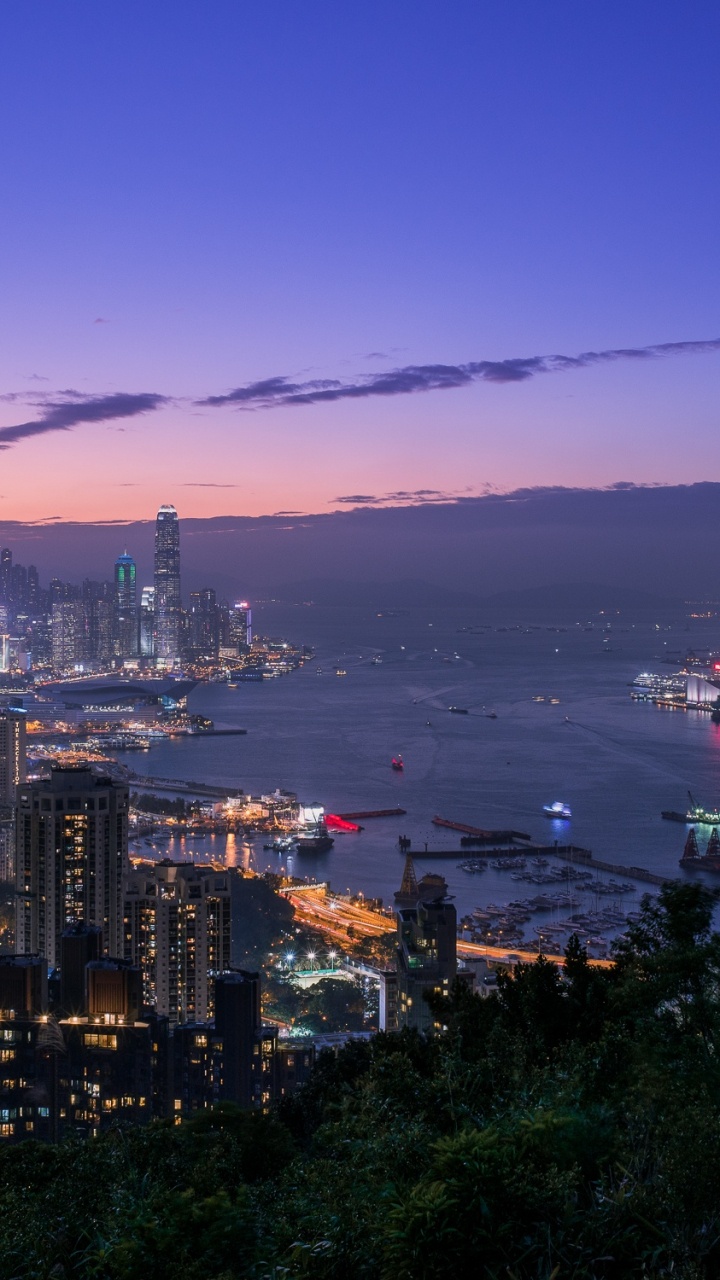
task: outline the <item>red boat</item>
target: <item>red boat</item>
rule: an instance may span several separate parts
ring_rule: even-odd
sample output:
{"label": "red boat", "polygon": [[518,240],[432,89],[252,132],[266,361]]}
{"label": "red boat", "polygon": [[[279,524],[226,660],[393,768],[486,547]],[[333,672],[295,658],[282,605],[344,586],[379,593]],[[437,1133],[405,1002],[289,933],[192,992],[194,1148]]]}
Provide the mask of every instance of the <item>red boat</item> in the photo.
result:
{"label": "red boat", "polygon": [[396,757],[392,757],[391,766],[393,770],[398,771],[404,771],[404,765],[401,754]]}

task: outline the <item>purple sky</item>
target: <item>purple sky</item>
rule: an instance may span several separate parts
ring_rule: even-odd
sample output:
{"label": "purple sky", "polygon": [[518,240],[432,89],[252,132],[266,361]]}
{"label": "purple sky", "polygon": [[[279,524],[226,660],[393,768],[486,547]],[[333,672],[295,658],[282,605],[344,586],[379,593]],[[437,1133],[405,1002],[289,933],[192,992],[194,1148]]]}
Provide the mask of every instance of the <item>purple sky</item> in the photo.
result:
{"label": "purple sky", "polygon": [[717,311],[720,123],[720,12],[716,4],[659,5],[653,0],[515,6],[411,0],[344,5],[325,0],[299,5],[77,0],[70,6],[9,0],[0,8],[0,40],[7,51],[0,87],[1,242],[0,521],[139,519],[173,501],[183,517],[332,511],[372,498],[392,504],[472,496],[536,485],[606,486],[618,481],[670,484],[719,479],[720,316]]}

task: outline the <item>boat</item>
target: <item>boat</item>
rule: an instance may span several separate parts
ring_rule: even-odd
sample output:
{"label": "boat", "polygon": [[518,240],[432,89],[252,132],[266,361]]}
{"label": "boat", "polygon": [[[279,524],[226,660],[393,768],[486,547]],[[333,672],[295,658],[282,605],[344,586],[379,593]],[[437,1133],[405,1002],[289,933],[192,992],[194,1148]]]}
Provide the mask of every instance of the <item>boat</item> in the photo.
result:
{"label": "boat", "polygon": [[543,806],[543,813],[547,816],[554,819],[567,820],[571,819],[572,815],[572,811],[568,805],[560,801],[556,801],[551,804],[547,804]]}
{"label": "boat", "polygon": [[393,757],[391,763],[391,768],[395,771],[404,771],[404,763],[401,755],[400,754],[396,757]]}
{"label": "boat", "polygon": [[324,853],[329,851],[334,845],[334,840],[328,834],[317,833],[319,834],[298,837],[295,842],[295,846],[298,853]]}
{"label": "boat", "polygon": [[293,851],[295,843],[291,837],[277,837],[270,842],[263,845],[263,849],[278,853],[284,853]]}
{"label": "boat", "polygon": [[297,834],[294,841],[297,853],[324,853],[330,850],[334,844],[333,838],[329,835],[323,807],[315,804],[301,808],[301,816]]}
{"label": "boat", "polygon": [[378,665],[382,664],[382,658],[380,655],[376,655],[371,659],[372,665]]}
{"label": "boat", "polygon": [[462,714],[466,715],[469,714],[468,709],[454,706],[450,706],[448,709],[450,713],[455,714]]}
{"label": "boat", "polygon": [[690,791],[688,790],[689,806],[685,813],[674,811],[661,811],[662,819],[684,823],[717,826],[720,822],[720,808],[716,807],[707,809],[700,805],[696,804]]}

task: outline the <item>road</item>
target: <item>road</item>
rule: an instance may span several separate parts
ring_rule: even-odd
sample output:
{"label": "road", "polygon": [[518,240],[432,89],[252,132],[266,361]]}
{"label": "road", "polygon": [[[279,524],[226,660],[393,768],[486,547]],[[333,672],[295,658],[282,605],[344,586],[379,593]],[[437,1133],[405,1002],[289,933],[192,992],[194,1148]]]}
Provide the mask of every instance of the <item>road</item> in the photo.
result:
{"label": "road", "polygon": [[[298,920],[338,942],[348,945],[348,929],[352,928],[351,939],[379,935],[395,930],[395,918],[336,896],[296,893],[289,890],[284,894],[293,904]],[[537,953],[516,948],[506,948],[458,940],[457,953],[460,959],[476,959],[483,958],[500,961],[507,961],[510,955],[524,962],[533,963],[537,958]],[[612,966],[612,961],[591,959],[590,964],[596,967],[607,968]],[[561,966],[565,957],[550,955],[546,959]]]}

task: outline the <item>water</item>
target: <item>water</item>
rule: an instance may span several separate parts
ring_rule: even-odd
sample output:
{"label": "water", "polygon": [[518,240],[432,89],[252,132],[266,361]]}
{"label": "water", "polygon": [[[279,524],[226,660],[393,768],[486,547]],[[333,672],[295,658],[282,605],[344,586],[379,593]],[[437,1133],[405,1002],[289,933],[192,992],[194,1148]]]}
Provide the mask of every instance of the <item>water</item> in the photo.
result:
{"label": "water", "polygon": [[[609,643],[604,642],[606,619],[595,617],[593,630],[585,630],[588,620],[552,617],[522,621],[539,629],[505,630],[522,620],[490,618],[478,611],[414,610],[380,618],[368,610],[267,606],[257,613],[258,630],[315,646],[317,659],[290,676],[257,684],[199,686],[190,697],[190,710],[211,716],[219,727],[245,727],[247,737],[170,739],[141,758],[126,757],[140,772],[238,787],[254,795],[281,788],[297,792],[302,802],[320,801],[330,813],[403,806],[407,817],[368,821],[362,834],[338,834],[330,854],[279,859],[255,839],[253,848],[225,838],[172,842],[170,857],[207,851],[256,868],[285,866],[296,873],[330,881],[334,888],[391,898],[403,872],[398,834],[410,836],[419,872],[442,870],[461,914],[479,904],[529,896],[540,891],[492,868],[475,877],[456,866],[471,850],[458,851],[457,860],[422,858],[423,846],[454,849],[460,836],[432,826],[433,814],[483,827],[524,830],[539,842],[575,843],[610,861],[643,866],[661,874],[676,875],[686,829],[660,819],[662,808],[685,809],[688,789],[705,805],[720,801],[720,728],[702,713],[663,710],[630,700],[628,685],[641,669],[672,671],[661,663],[666,654],[715,646],[714,620],[612,617]],[[542,815],[542,805],[558,798],[572,806],[571,822],[552,822]],[[393,772],[389,761],[400,751],[406,763],[404,773]],[[622,898],[625,909],[637,903],[641,889]],[[468,708],[469,715],[449,714],[450,705]],[[479,633],[460,630],[488,623],[492,627]],[[537,696],[558,698],[558,704],[532,701]]]}

